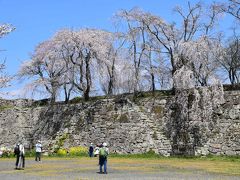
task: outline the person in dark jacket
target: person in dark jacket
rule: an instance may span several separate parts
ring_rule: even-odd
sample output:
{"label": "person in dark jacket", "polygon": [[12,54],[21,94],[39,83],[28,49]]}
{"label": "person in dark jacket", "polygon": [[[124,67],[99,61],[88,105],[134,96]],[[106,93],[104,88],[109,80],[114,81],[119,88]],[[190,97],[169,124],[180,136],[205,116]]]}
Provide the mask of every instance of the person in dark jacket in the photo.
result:
{"label": "person in dark jacket", "polygon": [[20,156],[20,152],[19,145],[21,144],[17,143],[14,149],[14,156],[16,156],[15,169],[18,169],[19,160]]}
{"label": "person in dark jacket", "polygon": [[89,149],[89,157],[93,157],[94,147],[93,148],[93,143],[91,143]]}

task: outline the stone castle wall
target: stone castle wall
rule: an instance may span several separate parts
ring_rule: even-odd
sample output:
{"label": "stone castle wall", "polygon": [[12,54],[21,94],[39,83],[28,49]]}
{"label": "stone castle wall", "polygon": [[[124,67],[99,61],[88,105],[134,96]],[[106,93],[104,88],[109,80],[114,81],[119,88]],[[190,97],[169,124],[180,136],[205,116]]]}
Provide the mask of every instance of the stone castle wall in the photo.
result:
{"label": "stone castle wall", "polygon": [[[201,107],[201,102],[196,100],[196,95],[187,95],[185,99],[189,104],[189,116],[184,124],[179,119],[181,113],[172,104],[175,97],[171,96],[166,96],[139,98],[134,101],[125,96],[91,102],[66,105],[60,105],[36,107],[31,107],[32,101],[21,100],[13,101],[0,101],[2,107],[0,111],[0,146],[13,147],[16,142],[20,140],[24,142],[26,148],[31,149],[39,138],[43,143],[45,149],[51,149],[61,141],[63,147],[67,148],[73,146],[88,146],[90,142],[96,144],[107,142],[112,152],[121,153],[143,153],[152,150],[160,154],[167,156],[171,154],[187,154],[200,155],[213,154],[240,155],[240,91],[229,91],[225,93],[225,101],[217,107],[212,108],[209,117],[205,117],[206,107]],[[198,103],[193,105],[192,99]]]}

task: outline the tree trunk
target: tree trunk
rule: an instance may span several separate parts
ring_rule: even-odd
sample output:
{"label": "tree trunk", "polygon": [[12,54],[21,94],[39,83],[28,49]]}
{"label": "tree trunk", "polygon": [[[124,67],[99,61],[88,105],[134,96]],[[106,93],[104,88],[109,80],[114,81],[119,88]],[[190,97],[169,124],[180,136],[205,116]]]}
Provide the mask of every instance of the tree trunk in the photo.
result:
{"label": "tree trunk", "polygon": [[155,90],[155,77],[153,73],[151,73],[151,77],[152,85],[152,91],[154,94]]}
{"label": "tree trunk", "polygon": [[114,82],[114,77],[115,63],[115,59],[114,57],[113,62],[111,69],[108,68],[108,71],[110,79],[109,81],[108,88],[108,95],[112,95],[113,94]]}
{"label": "tree trunk", "polygon": [[89,53],[85,59],[86,67],[85,65],[86,74],[85,79],[86,77],[86,88],[84,90],[84,100],[87,101],[89,100],[89,95],[91,87],[91,78],[90,65],[90,61],[89,63],[90,59],[90,55]]}
{"label": "tree trunk", "polygon": [[89,95],[89,91],[84,91],[84,99],[85,101],[89,101],[90,97]]}

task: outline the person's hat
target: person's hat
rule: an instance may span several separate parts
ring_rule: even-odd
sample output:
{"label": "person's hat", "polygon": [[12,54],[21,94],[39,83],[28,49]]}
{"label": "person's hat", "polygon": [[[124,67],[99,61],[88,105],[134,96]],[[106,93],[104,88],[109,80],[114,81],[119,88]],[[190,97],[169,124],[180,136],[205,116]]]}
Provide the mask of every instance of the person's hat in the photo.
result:
{"label": "person's hat", "polygon": [[107,145],[107,143],[105,141],[103,144],[103,147],[106,147]]}
{"label": "person's hat", "polygon": [[38,139],[38,143],[41,143],[40,139],[39,141]]}

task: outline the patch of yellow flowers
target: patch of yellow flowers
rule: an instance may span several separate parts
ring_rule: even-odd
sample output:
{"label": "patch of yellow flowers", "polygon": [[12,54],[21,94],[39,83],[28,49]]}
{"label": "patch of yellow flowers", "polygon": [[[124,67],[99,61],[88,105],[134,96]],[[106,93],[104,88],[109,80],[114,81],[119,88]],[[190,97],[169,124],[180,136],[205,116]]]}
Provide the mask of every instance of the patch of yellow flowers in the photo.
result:
{"label": "patch of yellow flowers", "polygon": [[57,152],[58,155],[63,156],[69,155],[72,156],[77,156],[86,155],[88,152],[88,148],[86,147],[80,146],[76,146],[78,147],[72,147],[68,149],[66,149],[60,148]]}

